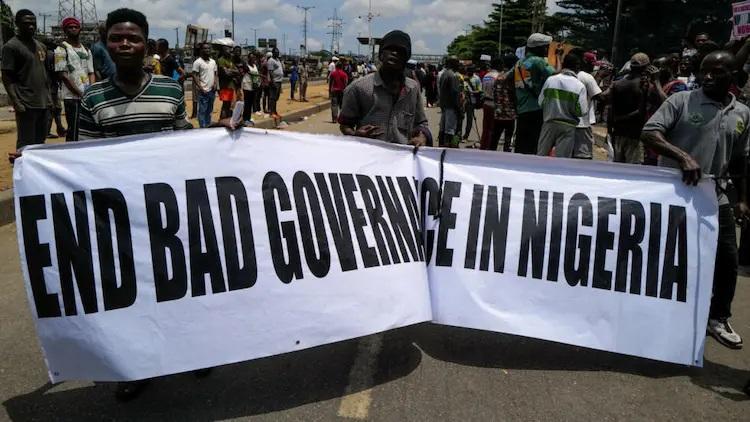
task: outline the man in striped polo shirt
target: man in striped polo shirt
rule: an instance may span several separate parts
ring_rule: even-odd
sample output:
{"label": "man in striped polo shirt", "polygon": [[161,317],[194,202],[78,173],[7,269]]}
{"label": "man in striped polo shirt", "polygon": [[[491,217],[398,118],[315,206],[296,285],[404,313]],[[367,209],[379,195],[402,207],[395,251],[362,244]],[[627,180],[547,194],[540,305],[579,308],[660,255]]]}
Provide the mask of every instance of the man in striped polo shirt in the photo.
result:
{"label": "man in striped polo shirt", "polygon": [[584,112],[588,110],[587,92],[585,86],[577,79],[577,73],[580,69],[581,60],[579,56],[571,53],[566,56],[563,62],[563,68],[561,72],[548,78],[543,87],[539,99],[539,103],[542,107],[544,120],[539,141],[537,155],[548,156],[554,147],[556,157],[570,158],[574,156],[575,138],[575,130]]}
{"label": "man in striped polo shirt", "polygon": [[[191,129],[192,125],[186,118],[184,95],[179,83],[166,76],[150,74],[145,72],[142,65],[146,52],[146,42],[148,34],[148,24],[144,14],[130,9],[118,9],[108,15],[106,23],[107,39],[107,48],[115,64],[116,72],[114,77],[92,85],[84,94],[81,108],[79,130],[79,139],[93,139],[178,130]],[[141,393],[150,380],[142,380],[130,382],[119,382],[115,395],[121,401],[131,400]],[[235,129],[228,118],[221,121],[216,125]],[[205,376],[208,370],[194,371],[197,376]]]}
{"label": "man in striped polo shirt", "polygon": [[[96,83],[86,90],[82,99],[79,127],[79,140],[93,139],[178,130],[191,129],[193,125],[187,120],[184,93],[179,83],[170,77],[148,73],[143,70],[143,58],[146,53],[146,42],[148,34],[148,24],[144,14],[130,9],[118,9],[109,14],[106,22],[107,38],[107,47],[116,67],[116,75],[112,78]],[[220,121],[217,125],[233,129],[229,118]]]}

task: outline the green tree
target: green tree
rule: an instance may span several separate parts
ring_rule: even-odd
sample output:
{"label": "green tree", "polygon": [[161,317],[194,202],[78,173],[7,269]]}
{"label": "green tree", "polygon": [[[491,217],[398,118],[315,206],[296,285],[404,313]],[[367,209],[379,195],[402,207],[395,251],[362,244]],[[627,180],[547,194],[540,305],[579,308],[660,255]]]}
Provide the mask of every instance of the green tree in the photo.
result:
{"label": "green tree", "polygon": [[0,2],[0,21],[2,25],[2,33],[3,41],[7,42],[11,38],[15,35],[15,31],[14,18],[13,13],[9,5],[4,2]]}
{"label": "green tree", "polygon": [[[620,38],[618,48],[621,53],[618,62],[624,62],[630,50],[641,50],[653,55],[681,49],[684,39],[692,39],[697,32],[707,31],[717,42],[722,43],[727,40],[730,28],[726,22],[731,15],[731,4],[734,0],[623,0]],[[616,14],[617,0],[558,0],[557,5],[565,9],[554,16],[561,29],[572,43],[585,47],[609,50],[612,46]]]}
{"label": "green tree", "polygon": [[[467,35],[459,35],[447,48],[449,54],[457,56],[462,59],[470,59],[477,60],[483,54],[496,55],[498,51],[498,45],[500,24],[501,8],[500,3],[493,3],[493,8],[487,19],[480,25],[475,25]],[[532,0],[506,0],[502,11],[503,31],[503,49],[513,49],[524,44],[531,32],[532,14]]]}
{"label": "green tree", "polygon": [[[692,40],[697,32],[708,32],[713,40],[721,44],[727,40],[731,28],[728,23],[731,13],[731,3],[737,0],[623,0],[620,39],[618,44],[619,56],[616,62],[623,63],[631,50],[639,50],[653,55],[680,50],[685,40]],[[610,50],[612,46],[616,13],[617,0],[558,0],[557,4],[564,10],[546,18],[544,30],[558,38],[588,49]],[[481,54],[497,54],[498,48],[500,5],[494,2],[492,11],[484,22],[473,27],[471,32],[457,37],[448,47],[448,53],[464,59],[478,59]],[[503,12],[503,49],[514,49],[524,44],[531,31],[531,0],[506,0]]]}

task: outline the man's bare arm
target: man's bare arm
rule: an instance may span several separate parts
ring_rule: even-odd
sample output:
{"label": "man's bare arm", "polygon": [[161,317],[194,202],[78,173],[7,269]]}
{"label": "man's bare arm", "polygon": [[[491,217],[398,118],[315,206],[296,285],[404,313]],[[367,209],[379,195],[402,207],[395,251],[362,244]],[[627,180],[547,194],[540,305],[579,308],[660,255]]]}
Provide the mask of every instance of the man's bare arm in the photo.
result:
{"label": "man's bare arm", "polygon": [[688,153],[677,147],[669,143],[662,132],[656,131],[643,131],[641,137],[641,141],[648,147],[658,154],[675,160],[679,165],[683,173],[683,181],[689,185],[697,185],[702,176],[701,167]]}
{"label": "man's bare arm", "polygon": [[25,107],[20,101],[17,94],[16,80],[10,72],[2,72],[2,82],[6,90],[8,96],[14,108],[17,112],[25,112]]}

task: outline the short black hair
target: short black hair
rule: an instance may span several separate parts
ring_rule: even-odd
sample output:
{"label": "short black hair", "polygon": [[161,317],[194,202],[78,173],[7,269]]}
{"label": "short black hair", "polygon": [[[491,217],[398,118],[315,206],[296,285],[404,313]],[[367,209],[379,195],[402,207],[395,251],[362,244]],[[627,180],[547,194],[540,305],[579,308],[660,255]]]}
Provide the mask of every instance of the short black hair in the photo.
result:
{"label": "short black hair", "polygon": [[148,23],[145,15],[138,11],[127,8],[120,8],[111,12],[107,15],[106,26],[107,33],[115,24],[128,22],[132,23],[140,27],[145,38],[147,38],[149,30]]}
{"label": "short black hair", "polygon": [[581,65],[581,58],[579,55],[572,53],[568,53],[563,60],[563,67],[570,70],[578,70]]}
{"label": "short black hair", "polygon": [[15,23],[19,25],[22,18],[27,16],[31,16],[35,17],[34,13],[31,11],[27,9],[22,9],[18,10],[15,16]]}
{"label": "short black hair", "polygon": [[169,48],[169,44],[168,40],[164,39],[165,38],[161,38],[156,41],[157,45],[157,46],[162,45],[166,48]]}
{"label": "short black hair", "polygon": [[518,61],[519,60],[517,56],[513,53],[509,52],[504,55],[503,54],[502,60],[503,64],[506,69],[510,69],[513,68]]}
{"label": "short black hair", "polygon": [[490,67],[493,69],[499,70],[503,65],[503,61],[501,57],[495,57],[491,59],[490,63]]}

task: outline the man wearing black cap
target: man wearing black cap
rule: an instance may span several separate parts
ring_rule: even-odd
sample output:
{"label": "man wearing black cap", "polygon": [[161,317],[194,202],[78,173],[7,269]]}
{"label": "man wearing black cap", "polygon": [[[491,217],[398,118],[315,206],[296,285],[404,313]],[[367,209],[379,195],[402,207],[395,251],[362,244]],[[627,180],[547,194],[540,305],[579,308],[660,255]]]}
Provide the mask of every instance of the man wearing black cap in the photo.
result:
{"label": "man wearing black cap", "polygon": [[406,64],[411,55],[411,41],[409,35],[401,31],[393,31],[383,36],[379,56],[381,65],[378,71],[356,80],[344,91],[343,102],[338,120],[341,132],[345,135],[356,136],[383,140],[388,142],[417,145],[432,145],[432,137],[428,127],[428,122],[424,111],[418,82],[405,77]]}

